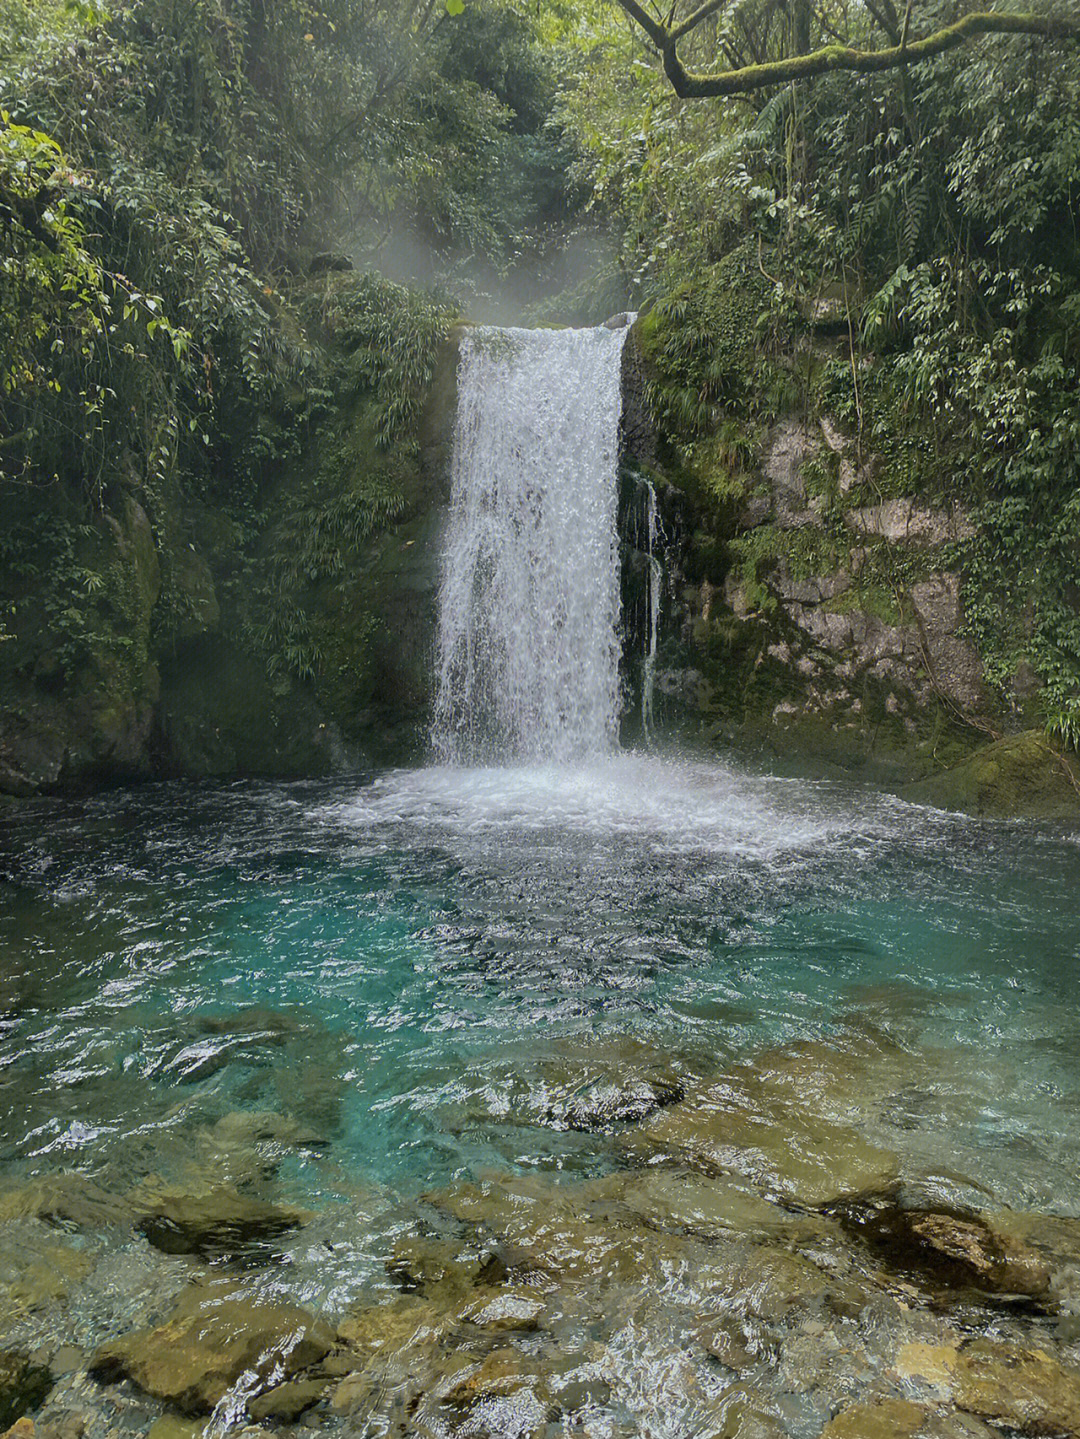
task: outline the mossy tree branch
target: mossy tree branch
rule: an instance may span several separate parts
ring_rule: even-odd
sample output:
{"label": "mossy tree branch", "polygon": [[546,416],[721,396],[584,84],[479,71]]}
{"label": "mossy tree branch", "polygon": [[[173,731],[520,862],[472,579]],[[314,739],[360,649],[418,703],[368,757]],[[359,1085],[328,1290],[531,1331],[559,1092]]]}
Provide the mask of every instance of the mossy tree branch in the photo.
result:
{"label": "mossy tree branch", "polygon": [[683,98],[704,98],[746,93],[835,71],[849,71],[868,74],[920,63],[986,34],[1024,34],[1050,39],[1080,40],[1080,20],[1026,13],[975,12],[922,38],[908,40],[906,24],[899,42],[881,50],[862,50],[836,44],[781,59],[709,74],[687,71],[676,50],[679,41],[722,7],[726,0],[708,0],[678,24],[658,22],[637,0],[616,0],[623,10],[643,29],[661,55],[665,72],[677,95]]}

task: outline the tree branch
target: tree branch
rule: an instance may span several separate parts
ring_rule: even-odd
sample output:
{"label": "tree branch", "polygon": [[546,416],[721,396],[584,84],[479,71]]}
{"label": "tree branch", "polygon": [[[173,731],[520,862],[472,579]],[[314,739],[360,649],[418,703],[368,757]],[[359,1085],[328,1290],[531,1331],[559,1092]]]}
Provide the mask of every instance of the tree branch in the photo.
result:
{"label": "tree branch", "polygon": [[664,70],[675,91],[682,98],[703,98],[745,93],[835,71],[849,71],[866,74],[923,62],[986,34],[1024,34],[1046,38],[1080,40],[1080,20],[1023,13],[975,12],[923,38],[909,41],[905,30],[899,43],[881,50],[863,51],[836,44],[807,53],[712,74],[688,72],[677,54],[676,43],[721,7],[725,0],[708,0],[677,26],[669,28],[651,17],[636,0],[616,0],[623,10],[639,24],[662,55]]}

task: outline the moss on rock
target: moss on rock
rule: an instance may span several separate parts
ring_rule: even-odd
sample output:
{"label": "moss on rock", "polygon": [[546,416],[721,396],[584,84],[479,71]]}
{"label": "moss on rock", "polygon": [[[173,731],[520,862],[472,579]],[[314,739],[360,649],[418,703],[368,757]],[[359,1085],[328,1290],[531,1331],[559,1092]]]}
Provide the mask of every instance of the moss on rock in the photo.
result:
{"label": "moss on rock", "polygon": [[1042,731],[1032,730],[987,744],[953,767],[906,787],[901,793],[907,799],[939,808],[992,817],[1028,817],[1044,819],[1080,819],[1080,761],[1061,755]]}

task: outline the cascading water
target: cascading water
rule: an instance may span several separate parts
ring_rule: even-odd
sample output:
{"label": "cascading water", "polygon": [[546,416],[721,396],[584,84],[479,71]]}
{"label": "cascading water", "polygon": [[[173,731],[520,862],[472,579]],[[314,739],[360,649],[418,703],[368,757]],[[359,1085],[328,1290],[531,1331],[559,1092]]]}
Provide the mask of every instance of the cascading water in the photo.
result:
{"label": "cascading water", "polygon": [[438,759],[454,762],[480,759],[565,760],[604,753],[615,746],[618,718],[619,600],[616,495],[624,329],[535,330],[484,328],[471,329],[461,341],[450,519],[441,581],[437,688],[432,739]]}
{"label": "cascading water", "polygon": [[642,482],[646,490],[646,548],[648,571],[648,627],[642,675],[641,699],[643,731],[647,738],[653,733],[655,677],[664,568],[659,554],[662,539],[655,486],[645,477]]}

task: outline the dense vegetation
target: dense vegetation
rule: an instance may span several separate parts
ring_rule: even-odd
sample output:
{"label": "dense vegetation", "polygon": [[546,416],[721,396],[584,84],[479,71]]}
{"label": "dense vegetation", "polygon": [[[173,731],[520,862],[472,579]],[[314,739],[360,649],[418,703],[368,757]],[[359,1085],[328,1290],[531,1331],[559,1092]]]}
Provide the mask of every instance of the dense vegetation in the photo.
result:
{"label": "dense vegetation", "polygon": [[[155,665],[219,606],[268,674],[316,686],[329,661],[311,601],[346,583],[344,553],[408,513],[421,398],[454,315],[494,309],[557,321],[596,320],[626,301],[654,305],[647,327],[655,403],[669,460],[704,507],[720,513],[749,481],[767,423],[788,406],[829,410],[880,463],[875,492],[957,500],[976,517],[977,536],[957,546],[970,628],[1004,704],[1025,667],[1041,681],[1042,720],[1069,743],[1080,737],[1080,216],[1080,44],[1037,36],[987,36],[919,63],[870,74],[831,73],[720,99],[679,100],[638,26],[603,0],[562,0],[543,8],[486,0],[124,0],[107,10],[75,0],[0,0],[0,676],[11,693],[56,694],[72,683],[155,694]],[[957,18],[954,0],[921,0],[899,18],[889,2],[787,6],[776,0],[737,0],[714,8],[682,41],[683,62],[705,72],[758,64],[827,45],[895,45],[900,24],[916,39]],[[146,584],[116,557],[138,551],[146,521],[161,572]],[[728,552],[752,577],[781,539],[758,533],[750,553]],[[215,549],[228,561],[210,586],[201,554]]]}
{"label": "dense vegetation", "polygon": [[[763,425],[788,404],[830,412],[879,460],[871,489],[880,498],[911,492],[969,507],[979,532],[953,555],[965,578],[968,624],[1003,703],[1011,703],[1017,672],[1030,665],[1043,683],[1042,713],[1052,732],[1074,744],[1080,731],[1080,530],[1080,44],[998,36],[916,66],[869,75],[832,74],[725,100],[674,100],[662,74],[612,46],[593,58],[602,79],[569,95],[564,104],[590,153],[584,172],[594,193],[621,222],[624,266],[646,295],[658,296],[653,342],[662,380],[656,397],[684,461],[723,497],[752,465]],[[890,3],[790,8],[767,3],[722,5],[684,41],[687,61],[703,70],[737,69],[828,44],[889,45],[900,23]],[[913,38],[955,19],[952,3],[908,6]],[[753,561],[772,561],[767,535],[757,534]]]}

